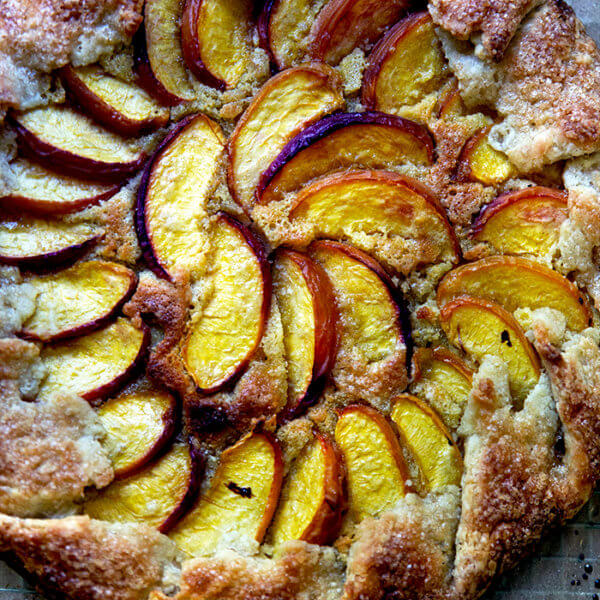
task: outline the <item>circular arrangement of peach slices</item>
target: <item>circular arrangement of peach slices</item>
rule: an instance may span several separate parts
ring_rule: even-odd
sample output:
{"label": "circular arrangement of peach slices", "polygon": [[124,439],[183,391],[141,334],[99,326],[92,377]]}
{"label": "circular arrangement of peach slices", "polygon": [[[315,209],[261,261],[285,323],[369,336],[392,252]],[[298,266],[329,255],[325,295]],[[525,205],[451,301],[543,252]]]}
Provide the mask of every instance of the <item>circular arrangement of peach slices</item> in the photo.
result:
{"label": "circular arrangement of peach slices", "polygon": [[[256,23],[251,1],[187,0],[179,20],[179,0],[146,0],[144,23],[133,42],[137,83],[123,81],[96,66],[63,68],[59,74],[69,102],[9,115],[20,149],[12,164],[13,192],[0,200],[0,260],[19,267],[36,295],[36,308],[19,335],[39,343],[47,374],[40,391],[41,398],[66,387],[92,403],[107,433],[103,443],[114,464],[115,482],[89,496],[82,510],[97,519],[148,524],[167,534],[189,555],[206,555],[234,541],[237,549],[265,542],[265,552],[290,539],[331,545],[361,520],[392,508],[408,493],[423,494],[462,482],[461,440],[456,431],[471,390],[472,374],[489,354],[504,363],[513,400],[521,404],[540,379],[541,365],[519,315],[547,307],[563,314],[569,328],[579,332],[591,324],[592,312],[577,286],[548,265],[568,210],[565,191],[537,186],[501,193],[478,214],[466,239],[487,249],[476,261],[464,261],[457,235],[436,195],[420,180],[404,173],[427,173],[437,160],[428,122],[468,117],[427,13],[406,14],[406,1],[329,0],[316,16],[299,0],[268,0]],[[193,308],[178,348],[181,361],[202,397],[234,388],[258,350],[272,310],[277,310],[287,371],[287,403],[269,418],[238,434],[209,461],[187,428],[179,395],[150,382],[144,371],[153,336],[151,325],[138,326],[121,312],[146,268],[158,278],[175,284],[180,276],[211,289],[202,306]],[[195,98],[188,70],[202,83],[222,91],[235,87],[252,60],[249,27],[255,27],[276,73],[260,88],[228,137],[218,122],[198,112],[173,123],[171,109]],[[93,255],[101,237],[96,227],[72,216],[108,200],[131,181],[136,187],[135,224],[143,263],[126,266]],[[494,186],[520,174],[486,141],[492,118],[484,117],[461,151],[455,179]],[[395,381],[379,380],[380,389],[397,390],[384,402],[373,402],[367,393],[332,407],[322,402],[341,355],[352,357],[356,378],[394,358]],[[363,80],[361,112],[348,112],[336,66],[353,48],[373,46]],[[419,348],[411,324],[419,323],[408,278],[435,266],[426,312],[442,343]],[[281,431],[299,420],[310,424],[303,444],[290,461]],[[315,17],[305,50],[313,62],[298,63],[299,22]],[[213,199],[217,183],[224,180],[239,209],[226,212]],[[168,130],[150,157],[140,143],[142,136]]]}

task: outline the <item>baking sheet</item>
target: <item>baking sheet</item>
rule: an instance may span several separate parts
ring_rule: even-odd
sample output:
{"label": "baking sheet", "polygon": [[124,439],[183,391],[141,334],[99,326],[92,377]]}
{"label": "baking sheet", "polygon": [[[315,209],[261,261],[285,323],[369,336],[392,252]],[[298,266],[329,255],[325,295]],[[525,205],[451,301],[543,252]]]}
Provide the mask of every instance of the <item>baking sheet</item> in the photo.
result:
{"label": "baking sheet", "polygon": [[[486,596],[484,600],[583,600],[599,600],[593,594],[600,594],[600,492],[596,492],[577,516],[563,528],[547,538],[532,557],[526,560],[516,569],[501,578]],[[21,577],[0,561],[0,600],[42,600],[41,596],[34,591]],[[592,37],[600,44],[600,0],[568,0]]]}

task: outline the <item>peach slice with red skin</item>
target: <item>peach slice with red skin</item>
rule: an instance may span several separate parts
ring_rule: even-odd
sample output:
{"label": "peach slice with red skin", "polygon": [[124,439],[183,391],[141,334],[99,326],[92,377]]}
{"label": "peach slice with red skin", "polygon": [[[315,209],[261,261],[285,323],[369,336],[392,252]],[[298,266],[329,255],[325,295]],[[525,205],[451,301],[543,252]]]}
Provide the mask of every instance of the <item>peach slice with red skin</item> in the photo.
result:
{"label": "peach slice with red skin", "polygon": [[310,30],[310,26],[318,11],[318,2],[314,0],[266,0],[261,11],[257,25],[260,43],[261,47],[269,54],[272,63],[277,70],[290,67],[302,60],[304,52],[303,43]]}
{"label": "peach slice with red skin", "polygon": [[378,43],[369,56],[368,65],[363,78],[362,99],[364,105],[368,108],[392,114],[400,114],[409,109],[416,112],[421,118],[425,118],[434,110],[439,93],[439,89],[447,75],[447,69],[443,53],[435,33],[432,20],[428,12],[410,14],[392,27]]}
{"label": "peach slice with red skin", "polygon": [[58,220],[20,216],[8,214],[5,218],[0,220],[0,263],[20,266],[29,269],[38,269],[65,264],[80,257],[93,247],[100,237],[92,226],[85,224],[73,224]]}
{"label": "peach slice with red skin", "polygon": [[40,397],[47,396],[65,389],[65,382],[68,382],[68,391],[77,394],[94,405],[100,404],[102,400],[121,389],[143,366],[150,341],[150,330],[146,327],[138,328],[125,318],[119,318],[114,323],[87,335],[44,347],[41,352],[42,361],[48,372],[39,393]]}
{"label": "peach slice with red skin", "polygon": [[53,273],[33,276],[26,280],[36,293],[36,311],[24,322],[21,335],[29,339],[47,342],[83,335],[99,328],[112,319],[133,292],[137,283],[137,277],[134,271],[120,264],[98,260],[77,263],[70,268]]}
{"label": "peach slice with red skin", "polygon": [[448,302],[461,296],[466,295],[483,298],[498,303],[511,314],[519,308],[528,308],[534,310],[540,308],[551,308],[563,313],[570,329],[581,331],[592,324],[592,314],[588,303],[575,284],[556,272],[534,261],[522,257],[500,256],[491,256],[456,268],[446,274],[438,286],[437,297],[438,306],[442,307]]}
{"label": "peach slice with red skin", "polygon": [[337,350],[337,311],[334,293],[330,282],[322,267],[310,259],[307,255],[287,249],[279,249],[273,267],[273,289],[280,310],[283,329],[285,354],[288,364],[288,402],[280,416],[282,420],[292,419],[300,414],[316,401],[334,364]]}
{"label": "peach slice with red skin", "polygon": [[338,535],[346,505],[344,477],[345,473],[343,464],[332,441],[322,434],[316,434],[315,438],[303,449],[291,469],[284,484],[278,509],[275,515],[271,529],[272,543],[276,546],[290,540],[300,540],[313,544],[325,545],[333,542]]}
{"label": "peach slice with red skin", "polygon": [[460,486],[462,472],[462,456],[452,438],[451,434],[435,411],[419,398],[405,393],[393,399],[394,404],[391,415],[391,419],[397,426],[404,444],[409,450],[418,466],[426,491],[450,485]]}
{"label": "peach slice with red skin", "polygon": [[200,81],[212,87],[222,90],[234,87],[239,81],[250,61],[251,50],[249,25],[254,7],[251,0],[229,0],[225,2],[218,0],[186,0],[183,12],[181,26],[181,40],[184,59],[188,67]]}
{"label": "peach slice with red skin", "polygon": [[363,405],[352,405],[345,408],[340,414],[335,431],[335,440],[344,457],[347,471],[349,502],[349,510],[354,520],[359,521],[369,516],[376,516],[393,507],[408,491],[407,481],[410,477],[396,434],[384,416],[373,408]]}
{"label": "peach slice with red skin", "polygon": [[460,180],[466,180],[479,182],[489,186],[499,184],[518,174],[506,156],[501,152],[494,149],[488,142],[488,136],[491,126],[479,130],[468,139],[462,149],[457,162],[458,166],[456,176]]}
{"label": "peach slice with red skin", "polygon": [[206,206],[217,183],[216,178],[224,151],[224,136],[218,124],[201,113],[183,119],[160,144],[145,167],[137,193],[136,216],[136,230],[145,262],[158,276],[170,279],[174,270],[183,270],[193,275],[202,274],[210,248],[210,220]]}
{"label": "peach slice with red skin", "polygon": [[339,314],[338,323],[340,331],[339,338],[339,346],[358,353],[367,365],[381,361],[401,348],[407,355],[410,343],[410,319],[401,293],[383,268],[367,254],[349,245],[329,240],[320,240],[312,243],[309,248],[309,255],[322,266],[333,286]]}
{"label": "peach slice with red skin", "polygon": [[239,120],[228,144],[229,157],[228,184],[233,197],[245,210],[249,211],[254,201],[254,193],[261,174],[290,140],[301,130],[330,112],[341,109],[344,104],[339,75],[327,65],[311,63],[285,70],[267,81]]}
{"label": "peach slice with red skin", "polygon": [[465,108],[459,89],[458,81],[456,79],[452,79],[442,92],[439,99],[437,116],[439,119],[446,120],[451,119],[456,116],[461,116],[465,113]]}
{"label": "peach slice with red skin", "polygon": [[474,240],[488,242],[496,251],[504,253],[545,255],[558,241],[561,225],[568,217],[567,195],[565,192],[543,187],[533,187],[504,194],[485,207],[472,225],[472,236]]}
{"label": "peach slice with red skin", "polygon": [[138,29],[133,39],[134,59],[134,67],[138,77],[138,83],[152,96],[165,105],[172,106],[194,99],[195,94],[187,72],[183,56],[180,33],[181,5],[180,0],[147,0],[144,4],[144,22]]}
{"label": "peach slice with red skin", "polygon": [[130,141],[98,126],[87,117],[63,105],[53,105],[12,115],[9,119],[16,131],[19,149],[23,155],[37,162],[51,171],[70,176],[107,183],[117,183],[121,182],[139,170],[145,161],[146,155]]}
{"label": "peach slice with red skin", "polygon": [[169,110],[161,106],[142,89],[106,73],[99,66],[74,67],[67,65],[60,70],[60,77],[69,98],[95,120],[108,129],[122,136],[138,136],[150,133],[166,125],[169,119]]}
{"label": "peach slice with red skin", "polygon": [[9,194],[0,198],[0,207],[8,211],[14,212],[23,210],[33,215],[57,215],[75,212],[99,203],[114,196],[120,189],[120,185],[104,185],[61,175],[32,162],[22,159],[17,159],[10,165],[14,186]]}
{"label": "peach slice with red skin", "polygon": [[374,111],[359,113],[339,113],[328,116],[305,129],[289,141],[260,177],[256,191],[256,198],[262,205],[283,199],[286,193],[296,192],[307,184],[322,176],[335,172],[353,169],[384,169],[407,162],[422,165],[432,164],[434,156],[434,143],[431,135],[425,127],[407,119]]}
{"label": "peach slice with red skin", "polygon": [[122,479],[138,472],[160,454],[171,440],[176,430],[178,415],[177,402],[171,394],[165,391],[154,389],[138,389],[107,400],[97,411],[98,417],[106,432],[103,445],[113,465],[115,479]]}
{"label": "peach slice with red skin", "polygon": [[458,262],[460,255],[460,247],[453,229],[448,220],[445,211],[425,186],[411,178],[386,171],[359,171],[348,173],[337,173],[316,181],[302,190],[295,199],[289,215],[290,221],[306,228],[310,238],[344,239],[359,247],[364,243],[364,236],[384,235],[396,243],[397,262],[395,268],[405,274],[424,265],[442,261]]}
{"label": "peach slice with red skin", "polygon": [[456,354],[442,347],[430,348],[417,348],[414,353],[412,374],[413,378],[411,389],[419,390],[419,395],[422,391],[447,424],[453,428],[457,428],[468,401],[472,386],[472,380],[473,372]]}
{"label": "peach slice with red skin", "polygon": [[350,53],[357,47],[364,48],[377,39],[389,26],[393,25],[410,6],[411,2],[407,0],[388,0],[384,2],[377,0],[329,0],[321,10],[311,29],[309,52],[311,57],[332,64],[337,65],[343,57]]}
{"label": "peach slice with red skin", "polygon": [[283,463],[280,449],[276,440],[268,433],[252,433],[224,451],[206,494],[202,495],[197,504],[179,523],[170,536],[180,549],[190,556],[203,556],[211,554],[223,546],[244,552],[253,552],[256,543],[261,542],[271,521],[279,499],[283,475]]}
{"label": "peach slice with red skin", "polygon": [[211,269],[212,292],[207,302],[197,313],[192,315],[190,325],[181,349],[182,358],[198,389],[205,393],[214,392],[229,384],[241,375],[251,359],[262,338],[271,305],[271,273],[264,246],[248,227],[226,213],[220,213],[212,233],[214,253]]}
{"label": "peach slice with red skin", "polygon": [[522,402],[538,381],[540,374],[540,363],[536,353],[515,318],[497,303],[467,296],[462,296],[442,306],[440,313],[440,323],[449,340],[479,363],[487,354],[500,358],[507,368],[510,389],[514,397]]}
{"label": "peach slice with red skin", "polygon": [[156,528],[162,533],[166,533],[173,528],[194,502],[199,490],[204,461],[200,453],[190,445],[183,443],[177,443],[163,456],[136,474],[115,482],[99,492],[98,496],[85,503],[83,511],[92,518],[119,523],[137,523]]}

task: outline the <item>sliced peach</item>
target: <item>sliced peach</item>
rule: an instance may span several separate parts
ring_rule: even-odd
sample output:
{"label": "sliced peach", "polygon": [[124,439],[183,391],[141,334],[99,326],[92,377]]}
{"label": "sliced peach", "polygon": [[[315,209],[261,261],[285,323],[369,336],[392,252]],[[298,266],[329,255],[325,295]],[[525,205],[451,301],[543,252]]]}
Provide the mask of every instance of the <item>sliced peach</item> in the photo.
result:
{"label": "sliced peach", "polygon": [[110,486],[99,492],[98,496],[85,503],[84,512],[93,518],[110,522],[125,523],[137,523],[156,528],[164,534],[174,527],[196,498],[201,480],[202,461],[197,452],[190,449],[187,444],[179,443],[174,445],[169,452],[137,474],[123,480],[113,482]]}
{"label": "sliced peach", "polygon": [[144,21],[134,37],[134,63],[140,85],[152,96],[165,105],[174,105],[194,99],[195,95],[184,61],[180,33],[180,24],[182,9],[181,0],[147,0],[144,4]]}
{"label": "sliced peach", "polygon": [[280,310],[284,337],[284,345],[288,368],[288,400],[282,418],[292,418],[300,414],[317,399],[334,364],[337,348],[337,333],[336,329],[337,313],[334,293],[329,280],[321,267],[304,254],[285,249],[277,252],[273,270],[273,283],[275,296]]}
{"label": "sliced peach", "polygon": [[345,505],[344,470],[332,441],[319,433],[303,450],[296,460],[289,473],[282,490],[280,503],[274,518],[271,533],[274,546],[290,540],[300,540],[315,544],[330,544],[336,539],[342,520]]}
{"label": "sliced peach", "polygon": [[385,29],[394,24],[410,5],[409,0],[388,0],[384,2],[376,0],[329,0],[319,14],[311,29],[309,54],[314,58],[335,65],[339,63],[341,59],[357,47],[366,48],[371,43],[378,39]]}
{"label": "sliced peach", "polygon": [[454,353],[441,347],[432,349],[420,348],[415,350],[413,361],[413,386],[416,385],[418,389],[424,389],[432,394],[435,407],[447,423],[454,427],[457,427],[468,401],[472,386],[473,371]]}
{"label": "sliced peach", "polygon": [[370,55],[368,65],[363,78],[362,101],[367,108],[380,110],[387,113],[418,117],[423,120],[430,116],[435,108],[440,89],[447,75],[447,69],[443,53],[435,32],[432,20],[428,12],[410,14],[392,27],[378,43]]}
{"label": "sliced peach", "polygon": [[228,183],[232,194],[239,204],[247,210],[251,209],[255,190],[261,174],[279,153],[288,141],[302,129],[314,121],[331,112],[342,108],[344,103],[339,76],[330,68],[321,64],[307,64],[284,71],[266,82],[240,119],[229,141],[229,158]]}
{"label": "sliced peach", "polygon": [[442,91],[438,103],[438,107],[437,118],[444,120],[450,119],[456,116],[462,116],[465,112],[465,107],[460,94],[458,82],[454,77],[446,85]]}
{"label": "sliced peach", "polygon": [[419,468],[426,490],[430,490],[449,485],[460,485],[462,473],[462,457],[448,430],[434,410],[418,398],[407,394],[403,394],[395,398],[391,418],[397,426],[402,439],[414,458]]}
{"label": "sliced peach", "polygon": [[417,164],[429,164],[433,161],[434,147],[433,139],[425,127],[407,119],[372,111],[358,113],[338,113],[327,117],[310,126],[291,139],[260,177],[256,193],[259,202],[265,204],[282,199],[286,193],[294,192],[319,177],[333,172],[364,168],[375,169],[384,169],[407,162]]}
{"label": "sliced peach", "polygon": [[283,465],[280,448],[275,440],[267,433],[253,433],[223,452],[221,459],[207,492],[171,533],[171,537],[181,550],[191,556],[201,556],[213,553],[216,549],[224,547],[240,550],[254,549],[254,544],[262,540],[276,508],[282,483]]}
{"label": "sliced peach", "polygon": [[406,352],[406,341],[409,337],[408,330],[408,320],[401,293],[381,266],[367,254],[353,247],[333,241],[316,241],[309,248],[309,255],[322,266],[333,286],[339,313],[338,323],[340,331],[339,346],[358,353],[366,364],[376,363],[401,349]]}
{"label": "sliced peach", "polygon": [[494,149],[488,142],[488,136],[491,126],[479,130],[468,139],[463,148],[458,159],[457,177],[461,180],[477,181],[487,185],[493,185],[501,183],[512,177],[516,176],[517,172],[504,153]]}
{"label": "sliced peach", "polygon": [[53,273],[30,277],[26,280],[36,293],[36,302],[35,311],[23,324],[22,335],[28,338],[47,342],[85,334],[99,328],[111,319],[134,291],[137,280],[135,272],[122,265],[108,261],[95,260],[76,264],[70,268]]}
{"label": "sliced peach", "polygon": [[520,254],[524,253],[542,255],[548,253],[558,240],[560,227],[568,216],[567,193],[543,187],[533,187],[504,194],[485,207],[474,223],[472,229],[472,235],[475,240],[489,242],[498,252]]}
{"label": "sliced peach", "polygon": [[18,265],[28,268],[44,268],[68,262],[77,258],[91,248],[98,241],[99,236],[91,225],[85,224],[73,224],[63,221],[23,216],[7,216],[0,220],[0,263]]}
{"label": "sliced peach", "polygon": [[122,387],[143,365],[150,338],[148,328],[139,329],[126,319],[120,317],[116,322],[88,335],[45,347],[41,353],[42,361],[47,370],[47,375],[40,391],[40,396],[46,396],[65,390],[79,395],[92,403],[96,404]]}
{"label": "sliced peach", "polygon": [[362,405],[352,405],[343,410],[336,425],[335,440],[344,457],[347,471],[350,512],[356,522],[370,516],[376,516],[395,505],[407,492],[406,482],[409,478],[408,468],[404,460],[398,440],[391,426],[382,414],[370,407]]}
{"label": "sliced peach", "polygon": [[31,213],[40,215],[53,214],[64,214],[78,211],[110,198],[119,191],[119,185],[104,185],[81,180],[58,174],[41,166],[23,159],[19,159],[10,164],[13,187],[8,196],[0,197],[0,207],[12,211],[25,210]]}
{"label": "sliced peach", "polygon": [[169,119],[169,110],[161,106],[141,88],[121,80],[105,72],[99,66],[74,67],[67,65],[60,70],[60,77],[69,97],[95,120],[108,129],[123,136],[138,136],[152,132],[166,125]]}
{"label": "sliced peach", "polygon": [[188,67],[202,83],[220,89],[232,88],[237,84],[247,68],[251,59],[250,26],[254,3],[250,0],[229,0],[225,2],[218,0],[186,0],[182,16],[181,37],[183,56]]}
{"label": "sliced peach", "polygon": [[458,262],[460,249],[457,239],[444,211],[426,187],[411,178],[384,171],[360,171],[330,175],[306,187],[296,198],[290,214],[290,220],[308,229],[310,238],[346,239],[358,247],[364,244],[364,236],[382,236],[394,242],[399,268],[405,274],[424,265],[442,261]]}
{"label": "sliced peach", "polygon": [[287,68],[300,62],[303,58],[305,50],[304,46],[313,20],[319,10],[319,2],[312,0],[265,0],[258,22],[258,30],[261,46],[269,53],[272,63],[279,69]]}
{"label": "sliced peach", "polygon": [[217,173],[221,165],[221,158],[224,152],[224,136],[218,124],[201,113],[182,120],[161,143],[146,166],[138,190],[136,212],[136,228],[144,259],[157,275],[169,278],[174,270],[179,269],[190,273],[194,276],[200,275],[205,265],[210,245],[209,232],[210,222],[206,206],[217,183]]}
{"label": "sliced peach", "polygon": [[507,366],[510,389],[514,397],[522,401],[536,384],[540,375],[540,365],[538,357],[515,318],[508,312],[495,302],[467,296],[463,296],[444,305],[440,312],[440,323],[450,341],[479,363],[487,355],[497,356]]}
{"label": "sliced peach", "polygon": [[103,445],[112,463],[115,478],[120,479],[133,475],[155,458],[171,440],[175,432],[177,421],[177,403],[174,397],[166,391],[156,390],[139,390],[122,394],[105,402],[97,411],[98,417],[106,432]]}
{"label": "sliced peach", "polygon": [[52,171],[76,177],[111,183],[120,182],[140,169],[146,157],[141,149],[135,143],[98,126],[86,116],[63,105],[54,105],[16,114],[12,119],[21,152]]}
{"label": "sliced peach", "polygon": [[533,310],[546,307],[554,309],[564,314],[569,328],[580,331],[590,325],[592,317],[589,305],[575,284],[556,272],[534,261],[519,257],[492,256],[457,268],[447,273],[440,283],[437,293],[437,302],[440,307],[451,300],[463,295],[479,297],[496,302],[508,311],[512,313],[519,308],[528,308]]}
{"label": "sliced peach", "polygon": [[263,245],[246,226],[227,214],[221,213],[212,234],[214,253],[210,276],[212,291],[206,305],[192,315],[189,330],[182,346],[181,354],[186,367],[199,389],[206,393],[218,390],[229,383],[242,373],[260,342],[263,334],[271,303],[271,281],[270,270]]}

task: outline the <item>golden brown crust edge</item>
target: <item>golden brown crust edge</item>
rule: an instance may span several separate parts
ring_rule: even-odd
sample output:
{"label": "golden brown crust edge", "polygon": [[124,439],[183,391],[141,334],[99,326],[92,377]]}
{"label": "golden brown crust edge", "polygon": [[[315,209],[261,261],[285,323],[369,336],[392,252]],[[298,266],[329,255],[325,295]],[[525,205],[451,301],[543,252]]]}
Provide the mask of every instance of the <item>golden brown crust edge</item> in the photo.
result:
{"label": "golden brown crust edge", "polygon": [[138,600],[146,597],[152,589],[159,587],[170,588],[170,578],[177,573],[177,555],[173,545],[166,537],[147,527],[131,525],[115,525],[93,520],[86,516],[80,516],[46,520],[14,518],[0,515],[0,553],[9,555],[14,566],[24,569],[32,578],[41,591],[52,598],[68,598],[79,600]]}

